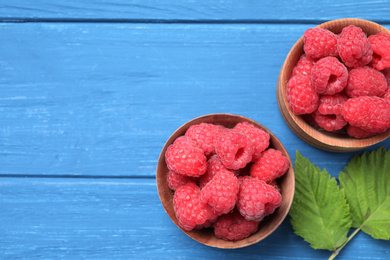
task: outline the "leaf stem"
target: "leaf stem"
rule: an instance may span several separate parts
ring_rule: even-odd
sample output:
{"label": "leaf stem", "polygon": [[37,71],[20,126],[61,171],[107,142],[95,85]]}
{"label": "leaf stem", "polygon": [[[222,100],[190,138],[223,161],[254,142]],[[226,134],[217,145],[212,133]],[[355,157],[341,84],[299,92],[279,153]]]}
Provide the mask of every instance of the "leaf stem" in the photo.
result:
{"label": "leaf stem", "polygon": [[330,256],[328,260],[333,260],[339,253],[348,242],[360,231],[362,226],[359,227],[350,235],[345,243],[334,251],[332,255]]}

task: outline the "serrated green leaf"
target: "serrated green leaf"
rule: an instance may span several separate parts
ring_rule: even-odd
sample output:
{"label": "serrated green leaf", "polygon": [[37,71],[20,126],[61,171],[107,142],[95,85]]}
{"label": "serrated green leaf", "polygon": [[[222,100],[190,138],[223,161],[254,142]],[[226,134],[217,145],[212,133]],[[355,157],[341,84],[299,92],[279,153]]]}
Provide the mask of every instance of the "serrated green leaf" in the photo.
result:
{"label": "serrated green leaf", "polygon": [[390,239],[390,152],[382,147],[377,150],[370,152],[364,152],[361,156],[357,155],[352,158],[344,170],[339,176],[340,184],[345,193],[347,201],[350,207],[350,212],[353,227],[359,228],[376,239]]}
{"label": "serrated green leaf", "polygon": [[347,235],[351,226],[351,220],[349,216],[349,209],[343,192],[339,187],[335,179],[330,177],[326,170],[321,170],[304,157],[297,151],[296,156],[294,169],[295,169],[296,186],[293,203],[289,214],[291,218],[291,224],[296,234],[302,237],[315,249],[327,249],[333,251],[342,245],[347,239]]}

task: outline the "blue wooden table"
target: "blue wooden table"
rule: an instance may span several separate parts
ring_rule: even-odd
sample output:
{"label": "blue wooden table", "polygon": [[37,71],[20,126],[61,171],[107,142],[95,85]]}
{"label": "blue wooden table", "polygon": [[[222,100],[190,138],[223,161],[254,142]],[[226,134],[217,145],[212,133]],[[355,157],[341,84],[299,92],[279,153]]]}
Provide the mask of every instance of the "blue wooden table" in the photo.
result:
{"label": "blue wooden table", "polygon": [[[192,0],[177,1],[73,0],[5,0],[0,2],[0,259],[326,259],[332,253],[313,249],[300,237],[294,234],[288,218],[272,235],[257,244],[237,250],[223,250],[202,245],[183,234],[166,215],[157,194],[155,173],[158,156],[167,139],[179,126],[196,117],[212,113],[231,113],[246,116],[266,126],[283,142],[293,161],[296,150],[333,176],[337,176],[351,157],[359,152],[337,154],[320,150],[305,143],[288,128],[279,112],[276,99],[276,83],[279,71],[289,50],[305,30],[332,19],[351,17],[373,20],[390,29],[390,1],[264,1]],[[337,259],[390,259],[390,242],[373,239],[361,231],[341,252]],[[390,150],[390,139],[367,150],[383,146]]]}

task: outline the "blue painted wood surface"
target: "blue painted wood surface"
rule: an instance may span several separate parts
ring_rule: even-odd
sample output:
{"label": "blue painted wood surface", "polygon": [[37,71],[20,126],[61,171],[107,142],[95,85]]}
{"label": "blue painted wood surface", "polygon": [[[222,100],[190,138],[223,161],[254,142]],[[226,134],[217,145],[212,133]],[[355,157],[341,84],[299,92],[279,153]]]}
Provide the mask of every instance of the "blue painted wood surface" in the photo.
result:
{"label": "blue painted wood surface", "polygon": [[[311,147],[293,134],[283,121],[276,102],[276,81],[281,66],[290,48],[305,30],[327,20],[348,17],[355,17],[373,20],[390,29],[390,1],[328,1],[321,3],[313,1],[282,1],[270,3],[247,1],[86,1],[15,1],[0,2],[0,259],[296,259],[326,259],[331,253],[313,249],[293,232],[288,219],[270,237],[255,245],[237,250],[221,250],[201,245],[184,235],[166,215],[157,194],[155,172],[158,156],[168,137],[181,125],[197,116],[220,112],[239,114],[254,119],[274,132],[286,147],[293,161],[297,150],[335,177],[353,155],[361,152],[335,154]],[[389,259],[390,242],[375,240],[361,232],[341,253],[337,259]],[[383,146],[390,150],[390,139],[367,150]]]}

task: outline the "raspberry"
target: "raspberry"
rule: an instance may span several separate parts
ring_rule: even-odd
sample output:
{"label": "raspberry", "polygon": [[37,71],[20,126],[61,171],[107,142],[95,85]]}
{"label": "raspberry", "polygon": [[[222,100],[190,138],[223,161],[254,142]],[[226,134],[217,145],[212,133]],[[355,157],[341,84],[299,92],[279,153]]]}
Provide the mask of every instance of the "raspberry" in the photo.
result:
{"label": "raspberry", "polygon": [[344,103],[347,101],[348,97],[342,93],[338,93],[334,95],[321,95],[319,101],[318,112],[324,115],[339,115],[341,114]]}
{"label": "raspberry", "polygon": [[339,130],[343,128],[343,127],[347,125],[347,122],[341,114],[336,115],[334,114],[329,114],[325,115],[321,114],[318,110],[312,114],[314,119],[320,128],[325,129],[325,130],[330,132]]}
{"label": "raspberry", "polygon": [[207,162],[208,166],[207,167],[206,173],[201,176],[199,184],[202,189],[215,175],[224,170],[227,170],[225,166],[221,161],[219,157],[215,154],[210,157]]}
{"label": "raspberry", "polygon": [[207,162],[203,150],[199,148],[193,140],[185,136],[181,136],[176,139],[173,144],[169,146],[165,154],[165,158],[167,165],[168,169],[176,173],[193,177],[197,177],[202,175],[206,172],[207,166]]}
{"label": "raspberry", "polygon": [[347,122],[351,125],[359,127],[365,131],[376,133],[380,133],[386,131],[390,126],[390,102],[389,102],[382,98],[374,96],[362,96],[354,98],[350,98],[344,105],[342,114]]}
{"label": "raspberry", "polygon": [[268,133],[261,129],[256,127],[253,125],[247,122],[241,122],[243,123],[238,123],[234,128],[234,130],[236,130],[242,133],[248,137],[252,142],[254,146],[254,152],[252,156],[252,160],[258,159],[262,151],[263,151],[269,146],[270,136]]}
{"label": "raspberry", "polygon": [[332,32],[326,29],[320,28],[313,28],[306,30],[303,36],[304,40],[304,50],[307,55],[313,58],[318,58],[316,59],[323,58],[329,56],[334,56],[334,57],[338,56],[337,46],[338,40],[338,36]]}
{"label": "raspberry", "polygon": [[216,152],[219,157],[224,165],[229,169],[235,170],[243,168],[252,160],[252,156],[254,152],[254,147],[252,141],[248,137],[241,133],[235,130],[231,129],[226,129],[222,131],[216,140],[215,145]]}
{"label": "raspberry", "polygon": [[318,94],[329,95],[333,95],[340,92],[344,89],[347,84],[348,76],[348,70],[337,58],[333,57],[325,57],[316,62],[312,70],[311,76],[312,84],[316,90]]}
{"label": "raspberry", "polygon": [[200,193],[200,189],[195,183],[191,182],[183,186],[182,186],[175,191],[173,199],[173,205],[176,217],[180,226],[184,229],[188,231],[210,225],[210,221],[212,222],[217,217],[214,213],[211,207],[206,204],[201,202],[199,198]]}
{"label": "raspberry", "polygon": [[390,87],[389,89],[383,96],[384,99],[390,102]]}
{"label": "raspberry", "polygon": [[268,182],[280,177],[288,171],[289,165],[289,160],[279,151],[273,148],[269,148],[262,153],[259,159],[255,161],[251,167],[250,172],[251,176],[263,181]]}
{"label": "raspberry", "polygon": [[167,182],[168,186],[171,190],[175,190],[184,185],[190,182],[195,182],[196,180],[196,178],[187,176],[185,175],[178,174],[172,171],[169,171],[167,178]]}
{"label": "raspberry", "polygon": [[360,139],[367,138],[375,135],[375,133],[369,132],[362,129],[358,127],[350,125],[348,125],[346,129],[347,129],[347,134],[352,137]]}
{"label": "raspberry", "polygon": [[312,86],[311,81],[309,76],[301,74],[299,74],[290,78],[287,84],[286,89],[286,94],[288,103],[290,108],[294,114],[299,115],[305,114],[309,114],[313,112],[317,109],[318,105],[319,96],[314,87]]}
{"label": "raspberry", "polygon": [[245,219],[255,221],[260,221],[266,216],[273,213],[276,208],[280,206],[282,199],[281,194],[272,186],[265,183],[265,182],[253,177],[249,176],[239,177],[240,189],[238,195],[236,206],[240,213]]}
{"label": "raspberry", "polygon": [[384,99],[390,102],[390,91],[387,91],[383,97]]}
{"label": "raspberry", "polygon": [[390,67],[390,34],[384,33],[380,33],[378,34],[369,36],[368,39],[371,44],[373,51],[373,58],[371,62],[371,66],[378,70],[382,70]]}
{"label": "raspberry", "polygon": [[214,143],[214,141],[219,132],[222,128],[222,126],[208,123],[201,123],[199,124],[190,126],[184,135],[189,137],[196,142],[196,143],[204,152],[206,157],[208,157],[215,152]]}
{"label": "raspberry", "polygon": [[215,236],[222,239],[230,241],[235,241],[243,239],[250,236],[251,234],[256,232],[258,229],[259,222],[247,220],[235,209],[232,213],[224,215],[219,217],[213,225],[214,229]]}
{"label": "raspberry", "polygon": [[214,212],[219,215],[226,214],[230,212],[235,206],[239,189],[239,185],[237,177],[231,172],[227,170],[222,170],[210,181],[201,189],[200,196],[200,200],[202,203],[206,203],[213,208]]}
{"label": "raspberry", "polygon": [[354,25],[350,25],[350,26],[343,28],[342,32],[340,33],[337,47],[339,55],[341,59],[347,67],[357,67],[366,65],[370,63],[372,59],[373,51],[371,45],[362,29]]}
{"label": "raspberry", "polygon": [[295,65],[293,69],[292,76],[294,76],[298,74],[302,74],[310,76],[311,75],[311,71],[316,61],[316,60],[305,54],[302,54],[296,65]]}
{"label": "raspberry", "polygon": [[384,95],[388,88],[386,78],[382,73],[375,69],[368,66],[363,66],[350,70],[348,78],[348,83],[345,89],[345,93],[350,97],[367,96],[380,96]]}

